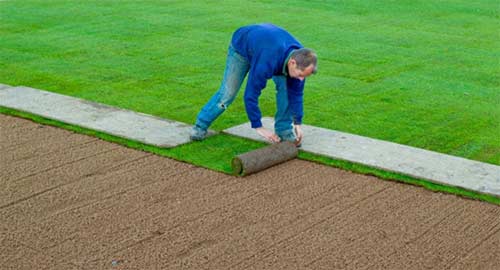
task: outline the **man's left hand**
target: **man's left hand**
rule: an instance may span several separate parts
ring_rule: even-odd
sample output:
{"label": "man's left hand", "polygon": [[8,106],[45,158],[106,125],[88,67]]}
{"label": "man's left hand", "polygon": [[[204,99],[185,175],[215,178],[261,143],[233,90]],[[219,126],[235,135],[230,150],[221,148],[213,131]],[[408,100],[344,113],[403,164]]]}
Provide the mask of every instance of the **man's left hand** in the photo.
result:
{"label": "man's left hand", "polygon": [[302,125],[294,125],[294,129],[296,137],[296,141],[295,143],[296,145],[300,145],[302,141],[303,137],[303,132],[301,126]]}

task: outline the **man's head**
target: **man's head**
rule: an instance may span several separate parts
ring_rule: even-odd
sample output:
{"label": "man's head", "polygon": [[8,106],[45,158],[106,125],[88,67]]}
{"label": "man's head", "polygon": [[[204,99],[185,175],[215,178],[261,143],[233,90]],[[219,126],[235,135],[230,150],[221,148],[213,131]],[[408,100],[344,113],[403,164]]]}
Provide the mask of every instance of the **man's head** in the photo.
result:
{"label": "man's head", "polygon": [[304,78],[316,73],[317,71],[317,57],[316,53],[312,50],[307,48],[302,48],[297,50],[293,51],[287,64],[288,69],[288,73],[290,77],[299,79],[304,81]]}

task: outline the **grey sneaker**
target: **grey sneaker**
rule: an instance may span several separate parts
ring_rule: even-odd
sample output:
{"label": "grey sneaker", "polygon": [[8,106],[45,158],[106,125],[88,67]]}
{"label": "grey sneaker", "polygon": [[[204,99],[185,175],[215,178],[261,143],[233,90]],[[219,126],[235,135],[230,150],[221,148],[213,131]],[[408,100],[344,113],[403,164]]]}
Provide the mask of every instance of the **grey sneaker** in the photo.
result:
{"label": "grey sneaker", "polygon": [[197,126],[194,126],[191,132],[190,139],[194,141],[201,141],[206,138],[207,132],[207,130],[205,130]]}

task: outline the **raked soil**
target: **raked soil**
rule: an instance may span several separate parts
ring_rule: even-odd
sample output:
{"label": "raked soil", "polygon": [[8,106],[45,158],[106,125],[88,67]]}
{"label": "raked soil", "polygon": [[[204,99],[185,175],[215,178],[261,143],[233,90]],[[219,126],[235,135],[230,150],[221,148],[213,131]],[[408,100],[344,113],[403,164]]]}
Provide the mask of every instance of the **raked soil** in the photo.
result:
{"label": "raked soil", "polygon": [[13,117],[0,115],[0,269],[89,269],[312,269],[500,269],[500,206],[427,190],[422,188],[357,174],[302,160],[294,160],[243,178],[230,176],[148,153],[134,150],[87,136]]}

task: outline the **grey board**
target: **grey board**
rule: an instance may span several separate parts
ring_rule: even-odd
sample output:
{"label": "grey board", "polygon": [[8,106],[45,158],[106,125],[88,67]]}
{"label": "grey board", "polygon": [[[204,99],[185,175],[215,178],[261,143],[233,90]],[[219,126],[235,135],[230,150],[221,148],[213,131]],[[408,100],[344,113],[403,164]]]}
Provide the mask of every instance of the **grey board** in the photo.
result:
{"label": "grey board", "polygon": [[0,90],[4,89],[11,88],[11,86],[3,84],[0,84]]}
{"label": "grey board", "polygon": [[[122,109],[63,95],[27,87],[11,87],[9,88],[0,89],[0,106],[2,106],[26,112],[67,123],[79,126],[155,146],[164,147],[173,147],[190,141],[189,136],[191,125],[179,122],[163,119],[153,116]],[[210,135],[215,134],[211,130]]]}
{"label": "grey board", "polygon": [[[307,125],[303,125],[303,130],[305,134],[301,150],[308,152],[337,159],[344,160],[406,175],[446,185],[459,187],[491,195],[500,196],[500,166],[471,160],[389,142]],[[265,141],[251,128],[249,122],[241,125],[224,130],[225,133],[260,141]],[[273,130],[273,118],[266,117],[262,119],[264,127]]]}

